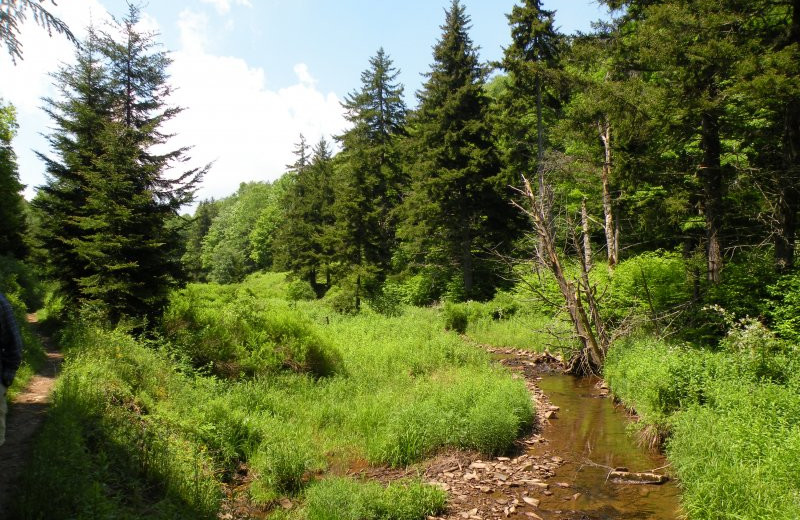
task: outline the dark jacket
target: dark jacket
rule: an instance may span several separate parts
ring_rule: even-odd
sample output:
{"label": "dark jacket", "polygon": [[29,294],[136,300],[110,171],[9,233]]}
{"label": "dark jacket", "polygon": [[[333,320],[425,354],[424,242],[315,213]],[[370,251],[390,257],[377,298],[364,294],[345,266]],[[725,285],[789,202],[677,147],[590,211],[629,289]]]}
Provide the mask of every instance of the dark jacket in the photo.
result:
{"label": "dark jacket", "polygon": [[13,309],[4,295],[0,292],[0,379],[6,388],[11,385],[22,360],[22,351],[23,345],[19,329],[15,319]]}

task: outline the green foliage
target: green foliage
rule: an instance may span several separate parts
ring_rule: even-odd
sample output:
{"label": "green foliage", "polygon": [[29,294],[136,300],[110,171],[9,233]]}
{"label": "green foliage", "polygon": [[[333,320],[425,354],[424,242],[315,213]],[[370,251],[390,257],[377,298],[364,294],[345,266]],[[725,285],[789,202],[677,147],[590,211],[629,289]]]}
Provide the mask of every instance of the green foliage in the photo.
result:
{"label": "green foliage", "polygon": [[385,487],[373,482],[361,482],[344,478],[328,478],[311,487],[307,493],[307,520],[420,520],[442,513],[445,507],[445,493],[436,487],[412,480],[393,483]]}
{"label": "green foliage", "polygon": [[786,339],[800,345],[800,272],[795,272],[781,277],[772,285],[768,287],[770,296],[768,312],[776,332]]}
{"label": "green foliage", "polygon": [[442,311],[445,330],[452,330],[459,334],[463,334],[466,332],[469,321],[469,312],[466,304],[459,304],[448,302],[446,302],[443,307]]}
{"label": "green foliage", "polygon": [[25,220],[25,202],[22,196],[22,190],[24,186],[20,183],[16,160],[16,156],[11,143],[17,131],[16,112],[12,104],[6,105],[0,98],[0,251],[4,255],[12,255],[19,258],[25,254],[27,249],[24,239],[27,228]]}
{"label": "green foliage", "polygon": [[[641,316],[656,317],[691,299],[691,287],[687,278],[687,262],[676,252],[652,251],[635,256],[620,263],[615,269],[609,283],[611,289],[607,299],[602,302],[610,315],[620,319],[633,312]],[[604,277],[603,266],[599,266],[595,273],[597,277]]]}
{"label": "green foliage", "polygon": [[316,294],[310,284],[304,280],[297,279],[291,281],[287,286],[286,293],[287,291],[287,298],[291,301],[308,301],[316,298]]}
{"label": "green foliage", "polygon": [[209,295],[204,286],[191,285],[172,295],[163,319],[163,327],[168,338],[199,367],[210,363],[215,373],[233,376],[265,374],[284,369],[310,373],[318,377],[328,376],[339,370],[339,355],[318,333],[313,325],[295,312],[282,305],[261,303],[246,289],[217,302],[212,297],[219,290],[212,288]]}
{"label": "green foliage", "polygon": [[800,488],[795,478],[800,435],[800,400],[797,396],[799,359],[798,351],[779,341],[755,320],[743,320],[734,324],[722,343],[726,350],[714,353],[666,344],[655,339],[637,338],[615,344],[608,356],[604,374],[614,392],[626,406],[635,408],[640,417],[639,428],[655,428],[668,436],[667,453],[684,488],[683,501],[690,518],[795,518],[800,511],[796,498]]}
{"label": "green foliage", "polygon": [[168,361],[149,349],[140,346],[123,334],[73,324],[62,336],[62,345],[68,349],[68,359],[55,391],[52,406],[42,431],[34,444],[32,457],[11,507],[16,518],[89,518],[98,515],[117,518],[138,518],[145,509],[152,518],[173,518],[178,517],[213,518],[222,498],[221,485],[217,478],[218,467],[203,447],[190,440],[152,408],[155,399],[169,395],[189,386],[189,382],[176,374]]}

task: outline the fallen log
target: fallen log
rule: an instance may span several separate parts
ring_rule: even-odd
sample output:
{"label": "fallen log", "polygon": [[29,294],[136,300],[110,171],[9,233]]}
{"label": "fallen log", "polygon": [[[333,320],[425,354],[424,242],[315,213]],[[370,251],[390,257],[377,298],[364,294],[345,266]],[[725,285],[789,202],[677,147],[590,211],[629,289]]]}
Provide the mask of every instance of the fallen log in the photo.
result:
{"label": "fallen log", "polygon": [[611,472],[608,478],[615,483],[628,484],[637,484],[658,485],[666,483],[669,479],[667,476],[649,472],[631,472],[623,468],[618,468]]}

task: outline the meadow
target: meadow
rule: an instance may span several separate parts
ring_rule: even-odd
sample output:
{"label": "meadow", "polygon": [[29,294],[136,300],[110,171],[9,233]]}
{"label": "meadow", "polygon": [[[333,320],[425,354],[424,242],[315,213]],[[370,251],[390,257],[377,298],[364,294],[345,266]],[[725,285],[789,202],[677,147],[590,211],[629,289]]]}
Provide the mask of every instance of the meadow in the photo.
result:
{"label": "meadow", "polygon": [[[455,332],[446,332],[436,308],[410,308],[395,318],[365,312],[353,317],[332,313],[319,302],[290,300],[291,286],[281,274],[262,274],[236,286],[192,285],[173,294],[164,318],[163,337],[145,339],[83,322],[74,322],[59,336],[68,356],[56,390],[52,412],[40,437],[17,507],[18,517],[135,517],[144,511],[153,518],[215,517],[224,501],[224,491],[245,474],[250,502],[268,508],[287,498],[302,506],[291,513],[296,518],[422,518],[443,509],[445,493],[413,479],[386,486],[344,477],[350,467],[361,464],[399,467],[418,463],[446,448],[474,449],[488,455],[506,452],[516,438],[532,424],[534,410],[524,385],[490,363],[486,353],[465,343]],[[329,498],[344,489],[359,499],[348,505]],[[67,480],[69,489],[51,496]]]}

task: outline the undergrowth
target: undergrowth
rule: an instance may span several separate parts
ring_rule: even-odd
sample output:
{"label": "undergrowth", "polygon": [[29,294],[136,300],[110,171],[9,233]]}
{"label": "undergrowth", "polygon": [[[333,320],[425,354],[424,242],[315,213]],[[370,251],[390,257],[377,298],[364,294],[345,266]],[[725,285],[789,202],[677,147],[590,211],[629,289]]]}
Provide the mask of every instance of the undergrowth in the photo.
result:
{"label": "undergrowth", "polygon": [[[62,334],[62,343],[69,347],[65,369],[57,387],[53,409],[38,442],[16,509],[20,518],[61,518],[128,517],[139,510],[154,518],[214,516],[219,508],[223,487],[244,464],[252,480],[250,499],[270,509],[285,495],[305,503],[307,518],[422,518],[442,508],[443,493],[417,481],[384,487],[318,476],[364,459],[375,465],[402,466],[418,462],[446,447],[475,449],[491,455],[508,451],[516,438],[531,425],[534,411],[525,385],[489,363],[486,353],[466,345],[456,334],[443,331],[435,309],[410,309],[392,319],[369,311],[353,317],[333,313],[319,302],[275,298],[281,292],[259,277],[237,286],[197,285],[174,295],[165,323],[166,339],[135,339],[120,330],[111,331],[86,323],[75,323]],[[316,348],[335,358],[335,369],[322,373],[298,355]],[[356,507],[329,498],[342,490],[353,490]],[[208,370],[208,363],[236,363],[247,370]],[[69,491],[62,494],[62,482],[70,479]],[[59,500],[44,500],[58,489]],[[210,353],[210,358],[199,358],[197,352]]]}

